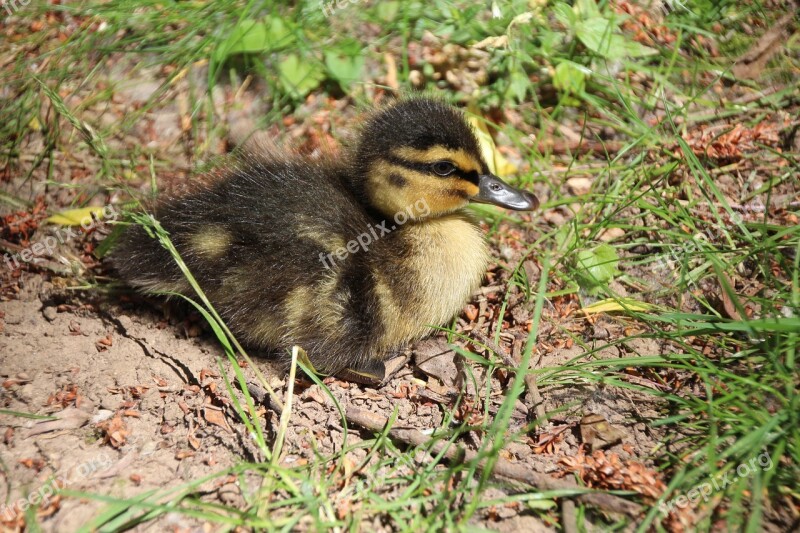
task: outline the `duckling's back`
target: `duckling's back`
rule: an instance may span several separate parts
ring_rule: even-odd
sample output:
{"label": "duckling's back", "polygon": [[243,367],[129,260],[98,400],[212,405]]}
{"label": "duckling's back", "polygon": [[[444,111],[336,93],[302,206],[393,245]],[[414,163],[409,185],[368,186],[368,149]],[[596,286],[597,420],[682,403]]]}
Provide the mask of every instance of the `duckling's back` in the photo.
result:
{"label": "duckling's back", "polygon": [[[336,369],[340,359],[369,357],[352,351],[364,351],[365,341],[375,329],[374,313],[368,311],[377,304],[365,280],[370,277],[365,257],[354,254],[343,262],[334,260],[336,252],[346,248],[348,241],[368,227],[373,219],[341,181],[345,169],[332,162],[311,163],[301,160],[242,157],[221,178],[200,187],[199,191],[165,201],[156,210],[156,216],[204,291],[235,332],[250,344],[276,349],[295,343],[303,345],[309,352],[324,353],[322,367]],[[169,253],[141,227],[131,226],[123,235],[112,256],[115,267],[127,282],[148,292],[168,291],[191,295],[191,288]]]}

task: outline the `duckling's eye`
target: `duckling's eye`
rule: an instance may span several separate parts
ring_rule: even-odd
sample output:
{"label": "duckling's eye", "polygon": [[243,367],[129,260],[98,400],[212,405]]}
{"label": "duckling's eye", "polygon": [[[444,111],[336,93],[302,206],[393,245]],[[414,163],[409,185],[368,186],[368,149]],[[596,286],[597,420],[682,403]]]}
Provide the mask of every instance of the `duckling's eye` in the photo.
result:
{"label": "duckling's eye", "polygon": [[454,164],[448,161],[439,161],[432,164],[431,168],[437,175],[442,176],[447,176],[455,172],[456,168]]}

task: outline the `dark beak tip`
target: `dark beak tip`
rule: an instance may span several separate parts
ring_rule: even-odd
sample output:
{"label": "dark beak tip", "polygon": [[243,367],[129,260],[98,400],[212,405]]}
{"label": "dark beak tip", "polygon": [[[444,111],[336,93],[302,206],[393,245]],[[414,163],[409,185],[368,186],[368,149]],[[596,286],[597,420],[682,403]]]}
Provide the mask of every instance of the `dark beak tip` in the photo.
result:
{"label": "dark beak tip", "polygon": [[522,191],[526,202],[528,205],[523,209],[526,211],[532,211],[538,209],[540,203],[537,196],[530,192],[526,191]]}
{"label": "dark beak tip", "polygon": [[531,202],[532,204],[531,211],[539,209],[540,205],[541,205],[539,200],[537,196],[531,194]]}

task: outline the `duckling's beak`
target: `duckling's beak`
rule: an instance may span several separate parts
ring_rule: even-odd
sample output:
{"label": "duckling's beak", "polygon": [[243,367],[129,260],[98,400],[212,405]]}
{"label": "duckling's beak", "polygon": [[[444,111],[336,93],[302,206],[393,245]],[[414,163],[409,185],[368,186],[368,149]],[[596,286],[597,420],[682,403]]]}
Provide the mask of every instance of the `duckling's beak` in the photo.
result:
{"label": "duckling's beak", "polygon": [[471,199],[477,202],[494,204],[509,209],[521,211],[528,211],[535,210],[539,205],[539,201],[537,197],[530,192],[512,187],[493,174],[485,174],[479,176],[479,193]]}

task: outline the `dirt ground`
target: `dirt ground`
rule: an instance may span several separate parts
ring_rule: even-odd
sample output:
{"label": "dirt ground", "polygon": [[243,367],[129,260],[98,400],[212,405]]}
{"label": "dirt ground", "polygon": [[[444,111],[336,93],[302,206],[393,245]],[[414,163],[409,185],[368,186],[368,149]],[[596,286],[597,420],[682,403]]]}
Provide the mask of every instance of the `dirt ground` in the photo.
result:
{"label": "dirt ground", "polygon": [[[159,310],[144,302],[119,304],[115,299],[61,289],[37,274],[25,274],[17,299],[0,302],[2,408],[14,411],[54,415],[56,420],[27,420],[2,414],[0,420],[4,431],[3,458],[13,486],[4,485],[0,499],[14,502],[27,493],[40,491],[56,478],[70,491],[84,491],[119,497],[131,497],[151,489],[177,486],[257,455],[232,409],[217,363],[225,355],[210,337],[188,319],[172,325]],[[624,433],[624,445],[615,446],[623,458],[644,455],[656,445],[659,437],[643,421],[659,415],[647,398],[612,390],[573,385],[546,390],[544,408],[548,412],[563,411],[549,427],[563,430],[554,444],[562,451],[576,450],[580,443],[575,421],[587,412],[599,414]],[[398,410],[397,425],[424,430],[440,426],[443,415],[435,401],[449,386],[406,364],[389,383],[378,390],[329,378],[328,387],[343,404],[361,407],[388,418],[395,406]],[[342,420],[333,405],[317,385],[304,383],[291,421],[283,463],[313,459],[315,453],[330,454],[343,446]],[[42,524],[50,531],[68,531],[88,522],[104,505],[100,502],[62,496],[39,512],[54,514]],[[417,361],[435,356],[420,366],[446,383],[458,375],[454,354],[442,338],[422,342],[413,352]],[[509,444],[509,460],[544,474],[558,469],[554,454],[534,454],[535,442]],[[238,502],[247,488],[225,478],[208,483],[206,497],[229,504]],[[535,520],[512,511],[493,519],[492,529],[515,531],[523,520]],[[584,352],[574,347],[547,354],[539,364],[556,365]],[[529,406],[519,403],[513,418],[518,429],[527,419]],[[261,359],[278,390],[283,388],[284,378]],[[198,524],[176,514],[170,527],[191,528]],[[275,429],[278,418],[269,412],[270,429]],[[357,430],[347,436],[351,443],[362,437]],[[366,452],[356,450],[352,460],[360,460]],[[503,401],[498,392],[495,404]],[[410,390],[431,392],[410,394]]]}

